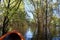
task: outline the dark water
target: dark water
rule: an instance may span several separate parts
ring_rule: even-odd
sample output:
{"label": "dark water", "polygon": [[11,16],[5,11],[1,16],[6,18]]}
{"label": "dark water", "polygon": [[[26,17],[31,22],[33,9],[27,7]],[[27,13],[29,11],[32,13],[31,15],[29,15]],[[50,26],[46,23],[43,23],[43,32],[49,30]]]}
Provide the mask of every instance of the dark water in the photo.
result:
{"label": "dark water", "polygon": [[60,40],[60,37],[53,37],[53,39],[51,40]]}

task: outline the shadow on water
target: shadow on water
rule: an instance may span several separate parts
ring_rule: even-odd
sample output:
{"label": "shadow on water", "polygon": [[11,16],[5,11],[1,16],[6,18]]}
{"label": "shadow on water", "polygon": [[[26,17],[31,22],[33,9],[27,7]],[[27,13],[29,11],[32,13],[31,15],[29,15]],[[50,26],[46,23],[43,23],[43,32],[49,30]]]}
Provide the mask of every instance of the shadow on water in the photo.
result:
{"label": "shadow on water", "polygon": [[27,40],[31,40],[33,37],[33,33],[30,28],[28,28],[25,34],[25,39]]}

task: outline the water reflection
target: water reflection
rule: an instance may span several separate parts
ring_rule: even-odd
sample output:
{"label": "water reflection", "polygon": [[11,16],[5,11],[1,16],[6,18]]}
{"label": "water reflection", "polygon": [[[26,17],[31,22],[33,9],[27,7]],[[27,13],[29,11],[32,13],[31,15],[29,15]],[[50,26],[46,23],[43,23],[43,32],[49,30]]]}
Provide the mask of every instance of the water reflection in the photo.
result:
{"label": "water reflection", "polygon": [[31,40],[33,36],[33,33],[29,27],[27,31],[25,34],[25,36],[26,40]]}
{"label": "water reflection", "polygon": [[53,37],[53,39],[51,40],[60,40],[60,37]]}
{"label": "water reflection", "polygon": [[60,40],[60,34],[57,34],[57,36],[53,37],[52,40]]}

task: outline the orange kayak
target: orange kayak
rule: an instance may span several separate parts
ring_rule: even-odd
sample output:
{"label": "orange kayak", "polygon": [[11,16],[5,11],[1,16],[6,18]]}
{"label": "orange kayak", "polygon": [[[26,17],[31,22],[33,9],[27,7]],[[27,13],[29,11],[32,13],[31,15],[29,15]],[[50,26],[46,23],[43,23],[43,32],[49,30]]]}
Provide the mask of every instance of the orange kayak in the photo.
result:
{"label": "orange kayak", "polygon": [[14,30],[15,31],[9,32],[6,34],[0,37],[0,40],[25,40],[21,33],[18,32]]}

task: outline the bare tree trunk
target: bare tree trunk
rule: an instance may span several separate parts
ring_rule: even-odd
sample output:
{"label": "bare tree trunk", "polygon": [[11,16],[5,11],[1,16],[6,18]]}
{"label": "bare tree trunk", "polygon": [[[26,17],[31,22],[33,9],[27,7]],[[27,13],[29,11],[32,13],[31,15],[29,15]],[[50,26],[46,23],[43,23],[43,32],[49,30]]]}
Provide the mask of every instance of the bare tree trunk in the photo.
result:
{"label": "bare tree trunk", "polygon": [[47,6],[48,8],[47,0],[46,0],[45,4],[46,2],[46,14],[45,12],[46,16],[45,14],[46,18],[45,17],[46,20],[45,31],[45,40],[48,40],[47,35]]}

